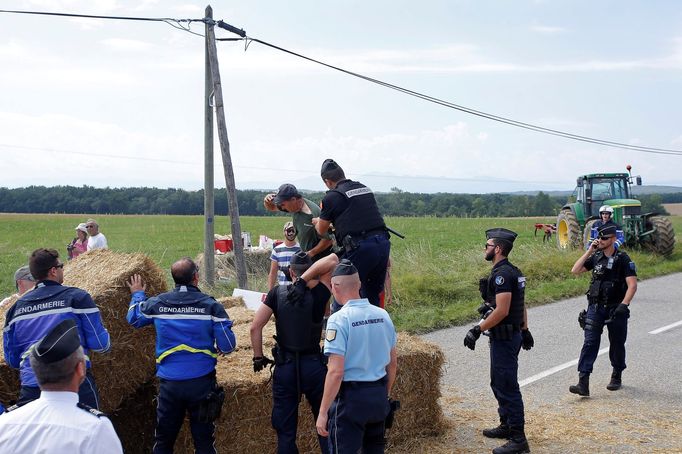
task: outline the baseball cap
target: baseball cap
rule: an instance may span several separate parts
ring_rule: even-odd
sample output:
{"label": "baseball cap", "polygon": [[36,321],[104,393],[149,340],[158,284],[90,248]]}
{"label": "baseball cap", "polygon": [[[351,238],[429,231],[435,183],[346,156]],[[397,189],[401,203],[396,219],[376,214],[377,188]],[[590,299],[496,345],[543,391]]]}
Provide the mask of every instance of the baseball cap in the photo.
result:
{"label": "baseball cap", "polygon": [[29,281],[35,282],[35,278],[31,275],[30,269],[28,265],[25,265],[16,270],[14,274],[14,281],[24,280]]}
{"label": "baseball cap", "polygon": [[294,197],[301,197],[301,195],[298,191],[296,187],[292,184],[285,183],[280,186],[276,195],[275,194],[274,203],[277,205],[279,205],[284,201],[288,200]]}
{"label": "baseball cap", "polygon": [[79,223],[75,228],[75,230],[79,230],[85,233],[87,233],[86,223]]}

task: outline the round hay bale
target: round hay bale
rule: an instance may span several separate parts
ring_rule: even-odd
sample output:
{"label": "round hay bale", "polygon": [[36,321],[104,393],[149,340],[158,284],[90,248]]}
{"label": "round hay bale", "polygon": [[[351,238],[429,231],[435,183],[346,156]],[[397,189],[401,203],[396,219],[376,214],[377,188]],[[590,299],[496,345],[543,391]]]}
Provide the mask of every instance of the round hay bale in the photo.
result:
{"label": "round hay bale", "polygon": [[[20,384],[18,370],[11,367],[5,362],[4,355],[4,342],[0,344],[0,402],[6,405],[17,400],[18,399]],[[9,309],[15,304],[18,298],[16,296],[12,296],[9,302],[0,308],[0,326],[4,328],[6,314]]]}
{"label": "round hay bale", "polygon": [[148,297],[167,291],[168,287],[166,275],[150,258],[140,253],[132,254],[119,253],[109,250],[90,251],[67,263],[64,269],[64,285],[75,286],[87,291],[92,297],[100,310],[103,323],[111,335],[111,351],[105,354],[91,353],[92,369],[99,391],[101,400],[100,409],[106,412],[111,412],[120,406],[123,400],[152,378],[156,369],[154,348],[155,344],[155,334],[152,326],[137,330],[130,326],[126,320],[131,295],[126,283],[133,274],[140,274],[146,286],[146,293]]}

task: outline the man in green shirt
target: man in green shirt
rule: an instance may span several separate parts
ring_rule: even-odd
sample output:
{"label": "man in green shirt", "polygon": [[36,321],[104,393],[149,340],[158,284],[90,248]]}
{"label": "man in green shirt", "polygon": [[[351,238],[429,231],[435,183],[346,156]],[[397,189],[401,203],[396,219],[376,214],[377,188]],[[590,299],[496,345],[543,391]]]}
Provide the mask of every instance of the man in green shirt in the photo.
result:
{"label": "man in green shirt", "polygon": [[269,193],[264,199],[264,207],[270,211],[284,211],[292,214],[292,219],[301,249],[307,253],[313,261],[315,261],[331,253],[332,241],[328,236],[321,238],[318,235],[312,222],[312,217],[319,217],[321,210],[315,203],[302,197],[295,186],[291,184],[282,184],[279,188],[277,193]]}

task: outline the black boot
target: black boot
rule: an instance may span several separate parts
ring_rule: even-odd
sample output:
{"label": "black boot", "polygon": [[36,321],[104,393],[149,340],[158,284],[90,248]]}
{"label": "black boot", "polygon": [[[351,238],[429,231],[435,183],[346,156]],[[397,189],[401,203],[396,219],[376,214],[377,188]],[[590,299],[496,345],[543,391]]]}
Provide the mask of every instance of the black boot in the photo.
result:
{"label": "black boot", "polygon": [[510,427],[510,439],[508,442],[501,446],[492,450],[492,454],[516,454],[529,453],[530,451],[528,443],[524,431],[523,426],[519,427]]}
{"label": "black boot", "polygon": [[568,390],[572,393],[577,394],[581,396],[590,396],[589,389],[589,373],[579,373],[579,381],[577,385],[571,385]]}
{"label": "black boot", "polygon": [[485,429],[481,432],[485,437],[494,438],[509,439],[510,435],[511,435],[510,428],[507,424],[501,421],[499,426],[489,429]]}
{"label": "black boot", "polygon": [[621,388],[622,386],[622,382],[621,377],[622,371],[617,371],[614,369],[612,373],[610,382],[607,386],[606,388],[611,391],[617,390]]}

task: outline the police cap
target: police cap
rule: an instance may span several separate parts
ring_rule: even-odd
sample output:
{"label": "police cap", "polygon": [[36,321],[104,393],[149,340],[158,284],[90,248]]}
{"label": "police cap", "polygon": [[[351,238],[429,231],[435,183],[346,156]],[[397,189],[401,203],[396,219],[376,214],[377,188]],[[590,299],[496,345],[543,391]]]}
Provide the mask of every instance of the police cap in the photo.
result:
{"label": "police cap", "polygon": [[74,319],[66,319],[58,324],[41,340],[33,347],[32,354],[35,360],[47,364],[59,361],[67,357],[79,348],[81,344],[76,323]]}
{"label": "police cap", "polygon": [[598,230],[598,236],[603,238],[604,237],[608,237],[615,236],[616,234],[616,226],[612,224],[602,225]]}
{"label": "police cap", "polygon": [[297,271],[302,272],[308,269],[312,264],[312,260],[306,252],[302,251],[298,251],[293,255],[291,256],[290,261],[289,267]]}
{"label": "police cap", "polygon": [[357,269],[350,260],[346,259],[342,259],[336,267],[332,273],[331,277],[340,276],[348,276],[353,275],[358,273]]}
{"label": "police cap", "polygon": [[34,282],[35,280],[30,271],[29,265],[25,265],[16,270],[15,274],[14,275],[14,280],[15,282],[21,280],[31,281]]}
{"label": "police cap", "polygon": [[328,172],[332,170],[334,170],[340,167],[333,159],[325,159],[322,164],[321,169],[321,175],[323,175]]}
{"label": "police cap", "polygon": [[512,245],[517,236],[516,232],[503,228],[494,228],[486,231],[486,239],[491,239],[495,238],[507,241]]}

